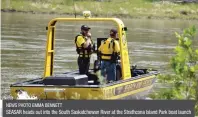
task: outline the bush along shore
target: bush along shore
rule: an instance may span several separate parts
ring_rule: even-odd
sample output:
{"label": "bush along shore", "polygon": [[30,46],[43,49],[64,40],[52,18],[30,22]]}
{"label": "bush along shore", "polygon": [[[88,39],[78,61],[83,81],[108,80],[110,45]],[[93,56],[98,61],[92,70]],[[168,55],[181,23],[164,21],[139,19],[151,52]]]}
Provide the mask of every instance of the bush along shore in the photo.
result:
{"label": "bush along shore", "polygon": [[198,63],[197,65],[198,57],[198,49],[193,46],[193,41],[195,41],[196,30],[197,30],[195,26],[192,26],[192,27],[185,29],[182,34],[175,32],[176,38],[178,39],[178,43],[176,47],[175,48],[175,54],[170,60],[170,65],[172,69],[174,72],[173,74],[163,75],[159,75],[158,78],[159,83],[164,84],[172,84],[172,86],[168,88],[163,88],[156,92],[152,94],[150,94],[151,99],[170,100],[195,100],[196,104],[195,105],[195,114],[198,115],[198,79],[197,75],[198,71]]}
{"label": "bush along shore", "polygon": [[136,18],[169,19],[183,19],[198,20],[198,3],[177,3],[168,1],[156,0],[2,0],[2,4],[1,11],[4,12],[15,12],[32,13],[37,14],[35,13],[53,14],[74,15],[74,14],[78,15],[82,15],[82,11],[88,10],[91,11],[93,16],[98,17],[96,16],[109,17],[111,16],[116,17],[132,18]]}

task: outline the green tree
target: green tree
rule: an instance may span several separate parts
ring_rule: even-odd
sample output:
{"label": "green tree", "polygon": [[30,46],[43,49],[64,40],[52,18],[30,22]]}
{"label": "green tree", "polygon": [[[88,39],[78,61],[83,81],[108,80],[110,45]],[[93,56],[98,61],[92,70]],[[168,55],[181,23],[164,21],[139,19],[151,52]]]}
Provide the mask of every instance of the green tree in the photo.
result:
{"label": "green tree", "polygon": [[195,110],[196,108],[196,113],[198,116],[198,75],[198,49],[193,48],[193,41],[195,41],[196,28],[197,27],[193,26],[189,28],[184,30],[182,34],[175,33],[176,37],[178,40],[178,44],[175,48],[175,53],[177,54],[171,58],[170,63],[171,66],[174,71],[174,74],[170,75],[161,75],[158,77],[160,83],[171,84],[171,88],[163,89],[162,89],[158,92],[153,93],[155,94],[151,94],[151,97],[155,99],[179,99],[196,100],[196,105]]}

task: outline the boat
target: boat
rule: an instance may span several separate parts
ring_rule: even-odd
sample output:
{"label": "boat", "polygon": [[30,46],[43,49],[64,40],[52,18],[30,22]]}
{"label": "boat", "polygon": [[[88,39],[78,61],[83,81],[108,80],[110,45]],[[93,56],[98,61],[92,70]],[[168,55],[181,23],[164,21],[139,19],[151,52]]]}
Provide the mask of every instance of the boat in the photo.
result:
{"label": "boat", "polygon": [[[50,99],[57,100],[104,100],[127,99],[144,99],[149,93],[153,87],[156,81],[156,76],[160,73],[156,70],[149,69],[147,68],[139,69],[135,66],[131,66],[130,63],[128,52],[127,42],[126,35],[127,28],[124,24],[121,19],[117,18],[94,18],[90,17],[92,13],[85,11],[82,18],[55,18],[51,20],[46,28],[47,30],[46,55],[45,59],[44,74],[42,78],[37,78],[25,81],[14,83],[10,85],[10,89],[13,99],[18,99],[18,97],[22,92],[26,92],[29,96],[36,97],[40,100],[46,100]],[[55,29],[57,22],[69,22],[67,21],[82,22],[94,22],[98,21],[109,22],[113,22],[117,26],[118,34],[118,39],[120,46],[120,60],[118,60],[117,69],[117,80],[109,83],[105,83],[99,82],[99,76],[96,74],[95,69],[89,69],[89,75],[81,75],[77,69],[73,71],[59,74],[53,74],[54,54],[55,48],[54,44],[56,39],[55,38]],[[100,42],[106,38],[97,37],[97,48],[102,43]]]}

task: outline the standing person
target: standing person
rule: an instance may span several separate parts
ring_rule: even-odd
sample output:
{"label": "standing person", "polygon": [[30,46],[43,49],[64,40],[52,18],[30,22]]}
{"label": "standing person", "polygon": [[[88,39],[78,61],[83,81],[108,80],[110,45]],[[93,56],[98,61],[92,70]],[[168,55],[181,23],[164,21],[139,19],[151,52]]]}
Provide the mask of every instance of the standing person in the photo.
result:
{"label": "standing person", "polygon": [[78,57],[78,61],[79,73],[82,74],[88,74],[90,63],[90,57],[92,52],[93,46],[93,41],[91,39],[91,33],[89,31],[91,28],[85,25],[82,25],[81,28],[81,33],[75,37],[76,50],[79,55]]}
{"label": "standing person", "polygon": [[107,40],[102,43],[98,50],[99,50],[101,62],[101,74],[104,78],[107,74],[107,81],[110,82],[115,81],[116,79],[116,61],[120,52],[120,48],[119,43],[116,39],[117,37],[117,30],[115,29],[111,29],[110,32],[110,36]]}

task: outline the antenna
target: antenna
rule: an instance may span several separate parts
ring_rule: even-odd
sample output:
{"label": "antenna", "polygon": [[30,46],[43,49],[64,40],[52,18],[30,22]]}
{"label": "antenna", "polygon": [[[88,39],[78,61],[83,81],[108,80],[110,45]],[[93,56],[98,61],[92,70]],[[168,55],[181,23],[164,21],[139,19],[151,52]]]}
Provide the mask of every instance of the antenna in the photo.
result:
{"label": "antenna", "polygon": [[73,5],[75,18],[76,18],[76,12],[74,0],[73,1]]}

